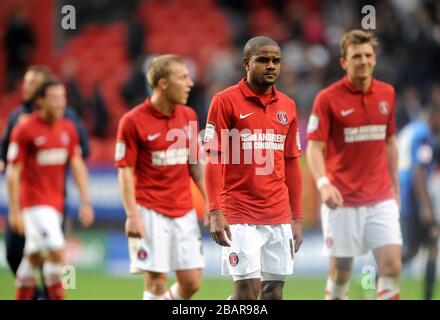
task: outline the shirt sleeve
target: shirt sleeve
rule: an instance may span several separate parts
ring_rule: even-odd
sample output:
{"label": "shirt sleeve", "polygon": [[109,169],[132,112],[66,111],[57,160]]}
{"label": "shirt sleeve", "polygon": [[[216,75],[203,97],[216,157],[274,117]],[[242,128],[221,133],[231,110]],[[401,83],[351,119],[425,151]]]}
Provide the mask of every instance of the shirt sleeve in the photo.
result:
{"label": "shirt sleeve", "polygon": [[321,92],[316,97],[313,105],[312,112],[309,118],[307,129],[307,138],[310,140],[314,140],[327,141],[327,137],[329,136],[330,126],[330,108],[327,97]]}
{"label": "shirt sleeve", "polygon": [[137,158],[138,148],[138,138],[136,129],[135,125],[131,119],[125,115],[121,119],[118,126],[117,137],[116,141],[115,154],[115,163],[117,167],[135,167]]}
{"label": "shirt sleeve", "polygon": [[10,142],[7,152],[7,157],[8,163],[20,163],[24,161],[27,156],[28,148],[28,141],[26,133],[22,128],[22,126],[18,125],[12,130]]}
{"label": "shirt sleeve", "polygon": [[300,132],[298,124],[298,118],[295,104],[292,100],[293,108],[294,112],[293,113],[294,117],[293,118],[287,134],[284,153],[284,156],[290,158],[296,158],[300,156],[301,156],[301,147]]}
{"label": "shirt sleeve", "polygon": [[396,134],[396,130],[395,111],[395,92],[393,88],[392,96],[390,115],[389,120],[387,124],[387,131],[386,136],[389,137]]}
{"label": "shirt sleeve", "polygon": [[209,109],[206,128],[205,127],[204,142],[204,150],[207,152],[212,151],[216,151],[225,152],[229,139],[229,133],[225,129],[229,130],[231,126],[230,111],[219,96],[214,96]]}

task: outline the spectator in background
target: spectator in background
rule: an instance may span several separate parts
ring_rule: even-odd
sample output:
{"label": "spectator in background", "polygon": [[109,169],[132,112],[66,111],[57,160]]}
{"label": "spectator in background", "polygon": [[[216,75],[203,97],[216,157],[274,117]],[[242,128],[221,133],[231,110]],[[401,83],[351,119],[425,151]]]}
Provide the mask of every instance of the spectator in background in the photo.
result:
{"label": "spectator in background", "polygon": [[33,32],[24,15],[20,12],[17,12],[12,15],[11,19],[6,27],[4,42],[6,55],[7,77],[7,83],[6,90],[10,91],[14,90],[18,81],[23,74],[31,56],[35,43],[35,37]]}
{"label": "spectator in background", "polygon": [[62,66],[62,74],[63,80],[67,90],[68,100],[69,104],[77,114],[81,118],[84,112],[84,104],[79,87],[75,79],[76,73],[78,66],[78,60],[74,57],[70,57],[69,59],[65,60]]}
{"label": "spectator in background", "polygon": [[93,135],[99,138],[104,138],[107,134],[107,130],[109,122],[109,116],[105,102],[102,96],[101,90],[97,84],[94,89],[91,99],[91,107],[93,114]]}
{"label": "spectator in background", "polygon": [[139,59],[133,64],[132,71],[130,76],[123,85],[121,90],[121,94],[128,108],[130,109],[139,104],[143,102],[147,98],[148,92],[148,87],[147,82],[145,76],[145,69],[144,67],[147,62],[143,59]]}

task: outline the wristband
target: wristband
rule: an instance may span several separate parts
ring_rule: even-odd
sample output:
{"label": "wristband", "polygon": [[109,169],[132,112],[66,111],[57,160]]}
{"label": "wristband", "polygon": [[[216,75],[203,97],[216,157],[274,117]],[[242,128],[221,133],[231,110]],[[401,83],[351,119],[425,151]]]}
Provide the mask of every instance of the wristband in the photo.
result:
{"label": "wristband", "polygon": [[329,179],[325,176],[323,176],[319,178],[316,182],[316,186],[319,191],[320,191],[322,187],[328,184],[330,184],[330,183]]}

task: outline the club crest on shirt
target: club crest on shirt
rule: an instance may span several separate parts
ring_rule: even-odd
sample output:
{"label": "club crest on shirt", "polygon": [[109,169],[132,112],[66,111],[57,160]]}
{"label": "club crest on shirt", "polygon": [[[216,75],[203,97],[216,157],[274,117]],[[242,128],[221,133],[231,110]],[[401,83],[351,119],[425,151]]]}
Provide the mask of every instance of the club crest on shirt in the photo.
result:
{"label": "club crest on shirt", "polygon": [[288,122],[288,116],[286,112],[284,111],[278,111],[276,115],[277,120],[283,125],[286,125]]}
{"label": "club crest on shirt", "polygon": [[333,239],[331,237],[327,237],[325,240],[325,245],[328,247],[326,248],[331,248],[333,245]]}
{"label": "club crest on shirt", "polygon": [[148,254],[147,253],[145,249],[141,248],[140,248],[137,255],[138,259],[143,261],[144,260],[146,259]]}
{"label": "club crest on shirt", "polygon": [[67,132],[63,131],[63,133],[62,131],[60,135],[61,143],[64,145],[68,145],[70,142],[70,138]]}
{"label": "club crest on shirt", "polygon": [[390,110],[388,102],[384,100],[383,100],[379,102],[378,106],[380,113],[384,115],[388,115],[390,112]]}
{"label": "club crest on shirt", "polygon": [[229,255],[229,264],[230,262],[231,266],[235,266],[239,263],[239,259],[237,254],[234,252]]}

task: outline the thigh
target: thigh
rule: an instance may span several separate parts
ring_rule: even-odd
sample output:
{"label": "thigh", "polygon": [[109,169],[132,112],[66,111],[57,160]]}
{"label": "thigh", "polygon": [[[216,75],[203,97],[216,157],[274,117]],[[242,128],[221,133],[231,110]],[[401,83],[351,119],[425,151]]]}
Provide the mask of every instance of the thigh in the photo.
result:
{"label": "thigh", "polygon": [[261,252],[261,261],[262,265],[261,272],[278,275],[287,275],[293,273],[294,255],[294,243],[291,225],[289,224],[279,224],[281,225],[263,226],[258,226],[258,228],[263,229],[269,234],[268,238],[262,247]]}
{"label": "thigh", "polygon": [[324,240],[323,251],[324,255],[332,257],[353,257],[365,254],[366,253],[363,247],[363,240],[365,221],[365,208],[339,207],[335,209],[330,209],[327,205],[323,204],[321,208],[321,216],[323,236]]}
{"label": "thigh", "polygon": [[171,231],[172,233],[171,258],[171,270],[175,271],[179,270],[200,269],[204,267],[204,259],[201,234],[196,213],[195,210],[192,210],[184,216],[179,218],[173,219],[171,223],[172,227]]}
{"label": "thigh", "polygon": [[389,245],[402,245],[402,235],[400,225],[400,215],[398,206],[395,200],[388,200],[379,203],[368,208],[367,222],[365,228],[365,244],[367,250],[373,249]]}
{"label": "thigh", "polygon": [[222,247],[222,275],[243,276],[261,271],[261,248],[266,241],[255,225],[241,224],[230,225],[232,237],[232,242],[230,247]]}

